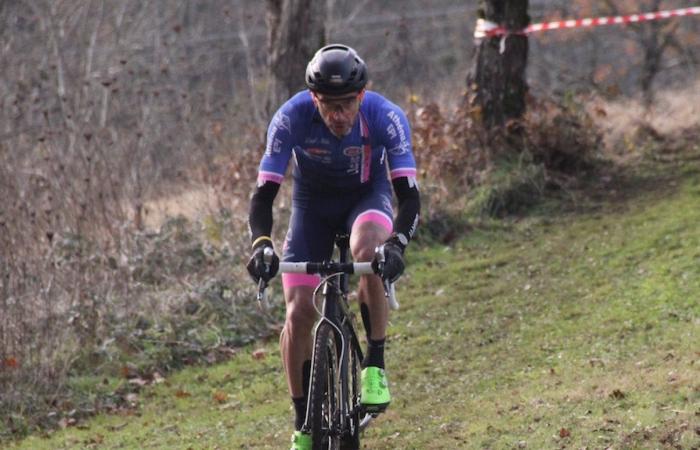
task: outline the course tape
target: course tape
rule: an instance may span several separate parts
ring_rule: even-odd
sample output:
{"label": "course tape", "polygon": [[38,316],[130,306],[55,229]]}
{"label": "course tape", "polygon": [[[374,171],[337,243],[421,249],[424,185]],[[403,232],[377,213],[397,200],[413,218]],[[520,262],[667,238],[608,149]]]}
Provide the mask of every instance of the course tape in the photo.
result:
{"label": "course tape", "polygon": [[522,35],[542,31],[561,29],[593,27],[607,25],[626,24],[657,20],[693,15],[700,15],[700,6],[686,8],[620,16],[592,18],[546,22],[529,25],[526,29],[515,31],[509,31],[504,27],[484,19],[478,19],[474,35],[476,39],[514,34]]}

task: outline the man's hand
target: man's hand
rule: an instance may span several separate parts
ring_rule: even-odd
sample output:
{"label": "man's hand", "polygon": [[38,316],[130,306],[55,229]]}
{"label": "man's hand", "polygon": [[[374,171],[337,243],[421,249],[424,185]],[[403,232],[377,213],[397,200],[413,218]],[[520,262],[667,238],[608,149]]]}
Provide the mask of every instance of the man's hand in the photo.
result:
{"label": "man's hand", "polygon": [[376,254],[373,263],[373,267],[380,270],[382,279],[391,283],[396,282],[403,272],[405,267],[403,256],[403,252],[404,248],[397,238],[392,236],[381,246],[384,261],[381,263],[382,255]]}
{"label": "man's hand", "polygon": [[[279,257],[274,252],[271,243],[266,241],[254,249],[252,254],[246,267],[253,280],[257,283],[262,279],[263,281],[267,282],[275,276],[279,268]],[[268,262],[265,261],[264,252],[268,248],[272,251],[272,255]]]}

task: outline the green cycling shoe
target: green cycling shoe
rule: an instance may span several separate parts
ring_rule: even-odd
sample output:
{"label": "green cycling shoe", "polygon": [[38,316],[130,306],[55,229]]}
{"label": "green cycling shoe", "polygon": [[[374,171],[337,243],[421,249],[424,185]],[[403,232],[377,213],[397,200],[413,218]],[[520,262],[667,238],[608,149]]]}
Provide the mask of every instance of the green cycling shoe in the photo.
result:
{"label": "green cycling shoe", "polygon": [[384,411],[390,403],[391,399],[389,391],[387,378],[384,370],[378,367],[368,366],[361,371],[361,403],[368,413],[379,413]]}
{"label": "green cycling shoe", "polygon": [[295,431],[291,438],[292,444],[291,450],[312,450],[312,439],[310,434],[304,433],[300,431]]}

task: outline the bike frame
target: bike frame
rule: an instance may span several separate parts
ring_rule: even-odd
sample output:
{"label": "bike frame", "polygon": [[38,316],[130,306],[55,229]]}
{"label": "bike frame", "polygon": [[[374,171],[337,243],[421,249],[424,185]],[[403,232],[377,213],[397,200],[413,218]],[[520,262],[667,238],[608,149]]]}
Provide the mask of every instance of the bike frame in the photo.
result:
{"label": "bike frame", "polygon": [[[351,403],[349,386],[352,380],[348,379],[351,375],[349,370],[350,352],[355,352],[360,362],[364,357],[354,325],[352,314],[349,309],[347,298],[349,279],[348,274],[344,272],[338,272],[323,278],[318,286],[323,285],[323,305],[320,318],[314,327],[313,338],[315,343],[318,329],[324,323],[329,324],[334,331],[337,340],[340,344],[340,349],[337,369],[341,380],[341,397],[339,401],[341,421],[340,425],[341,429],[336,431],[341,433],[345,431],[352,432],[348,424],[349,419],[355,412],[347,408]],[[339,250],[339,260],[341,264],[347,263],[349,259],[348,255],[349,249],[349,236],[341,235],[336,238],[336,244]],[[303,429],[310,429],[311,402],[307,406],[305,422]],[[311,360],[315,360],[316,348],[315,344]],[[313,371],[317,368],[312,367],[311,379],[315,379]],[[352,405],[354,409],[360,405]],[[310,399],[310,391],[307,395]],[[359,423],[354,425],[359,427]]]}
{"label": "bike frame", "polygon": [[[323,277],[312,296],[312,302],[316,299],[318,289],[323,286],[323,305],[320,312],[320,317],[314,327],[312,361],[316,360],[317,338],[319,327],[326,323],[330,326],[340,346],[337,370],[340,378],[339,423],[330,423],[331,431],[341,437],[345,434],[354,435],[366,427],[374,414],[370,414],[360,417],[362,411],[359,402],[350,405],[351,401],[359,399],[357,392],[357,373],[350,374],[349,365],[351,352],[355,352],[358,361],[362,361],[364,357],[354,324],[354,315],[350,312],[347,300],[349,274],[379,274],[383,270],[384,258],[383,245],[377,248],[375,254],[377,265],[376,269],[370,262],[349,263],[349,234],[343,233],[336,236],[335,243],[339,250],[339,262],[280,262],[279,267],[280,273],[297,273],[318,274]],[[395,298],[394,285],[384,280],[385,296],[390,308],[396,310],[399,306]],[[308,394],[309,401],[302,430],[311,431],[311,383]],[[257,299],[264,308],[266,303],[265,290],[268,282],[260,279]],[[266,249],[263,260],[269,265],[273,254],[272,249]],[[350,382],[354,382],[354,397],[350,399]],[[312,366],[310,379],[314,380],[316,367]],[[358,419],[356,424],[351,423],[353,415]],[[335,422],[334,417],[328,422]]]}

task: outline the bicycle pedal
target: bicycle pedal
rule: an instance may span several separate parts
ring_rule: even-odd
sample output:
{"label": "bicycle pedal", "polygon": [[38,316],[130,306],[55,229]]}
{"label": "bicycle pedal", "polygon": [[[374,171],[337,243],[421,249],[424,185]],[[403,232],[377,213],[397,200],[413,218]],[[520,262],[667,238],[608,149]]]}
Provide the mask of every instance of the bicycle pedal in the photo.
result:
{"label": "bicycle pedal", "polygon": [[371,421],[377,417],[376,415],[371,415],[373,414],[366,413],[362,418],[360,421],[359,426],[360,431],[362,431],[369,425]]}
{"label": "bicycle pedal", "polygon": [[385,412],[389,405],[389,403],[384,404],[368,405],[363,405],[364,410],[367,414],[371,414],[374,418],[375,417],[384,412]]}

